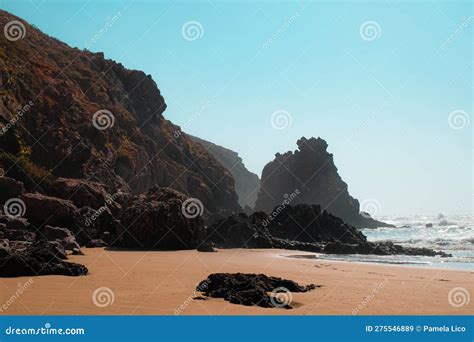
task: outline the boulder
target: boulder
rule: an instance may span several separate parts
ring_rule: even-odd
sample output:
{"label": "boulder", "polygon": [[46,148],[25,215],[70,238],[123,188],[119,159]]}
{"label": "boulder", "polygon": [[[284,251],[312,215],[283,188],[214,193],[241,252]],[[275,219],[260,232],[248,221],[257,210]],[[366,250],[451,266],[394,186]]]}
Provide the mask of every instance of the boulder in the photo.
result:
{"label": "boulder", "polygon": [[187,213],[182,210],[183,203],[188,199],[185,195],[169,188],[154,187],[148,193],[137,196],[130,201],[121,219],[121,223],[117,229],[118,240],[116,245],[121,247],[134,248],[161,249],[191,249],[196,248],[202,228],[202,221],[199,215],[200,208],[196,208],[198,211],[191,213],[192,217]]}
{"label": "boulder", "polygon": [[299,204],[293,206],[289,205],[282,207],[278,207],[274,208],[273,213],[264,219],[261,224],[267,227],[269,232],[273,237],[295,241],[311,243],[318,243],[336,240],[346,243],[354,243],[359,244],[367,241],[365,236],[355,227],[345,223],[342,219],[321,209],[320,205],[313,205]]}
{"label": "boulder", "polygon": [[43,228],[42,232],[45,238],[50,241],[58,239],[59,240],[63,240],[67,238],[72,237],[73,235],[67,228],[53,227],[49,225],[47,225]]}
{"label": "boulder", "polygon": [[[272,241],[272,237],[267,228],[260,224],[262,216],[258,214],[250,216],[250,217],[243,213],[239,214],[233,215],[221,220],[217,221],[212,225],[205,228],[204,241],[214,244],[219,247],[226,248],[270,248],[273,246]],[[262,213],[264,218],[266,215]]]}
{"label": "boulder", "polygon": [[87,248],[96,248],[107,247],[107,243],[100,239],[91,239],[86,245]]}
{"label": "boulder", "polygon": [[30,229],[30,225],[26,218],[19,217],[17,218],[8,218],[5,223],[7,229],[22,230],[28,230]]}
{"label": "boulder", "polygon": [[[202,292],[205,296],[217,298],[222,298],[234,304],[250,306],[255,305],[266,308],[272,308],[277,307],[291,309],[291,296],[286,295],[286,300],[281,300],[276,296],[278,292],[306,292],[315,289],[316,285],[312,284],[304,286],[300,285],[294,281],[275,277],[270,277],[263,274],[246,274],[238,273],[234,274],[224,273],[216,273],[208,275],[207,279],[200,282],[196,288],[197,291]],[[272,291],[272,297],[267,293]]]}
{"label": "boulder", "polygon": [[73,248],[72,251],[72,253],[70,254],[75,255],[84,255],[84,254],[81,250],[80,248]]}
{"label": "boulder", "polygon": [[11,253],[11,251],[8,239],[2,239],[4,238],[0,239],[0,258],[4,258],[9,256]]}
{"label": "boulder", "polygon": [[197,247],[197,251],[200,252],[217,252],[217,251],[211,244],[205,242],[203,243],[202,243]]}
{"label": "boulder", "polygon": [[108,207],[102,207],[97,210],[90,207],[83,207],[78,210],[76,218],[76,224],[70,228],[75,235],[77,240],[80,245],[86,245],[90,240],[97,239],[101,239],[105,231],[110,232],[112,235],[116,230],[118,222]]}
{"label": "boulder", "polygon": [[6,229],[4,232],[4,236],[10,240],[19,241],[27,241],[31,242],[35,240],[36,235],[34,232],[23,230],[10,229]]}
{"label": "boulder", "polygon": [[111,195],[106,191],[104,186],[100,183],[91,181],[84,179],[58,178],[53,182],[50,192],[52,196],[64,199],[70,200],[79,208],[87,206],[96,210],[104,206],[106,206],[113,211],[118,212],[120,209],[120,205],[114,201],[120,194]]}
{"label": "boulder", "polygon": [[82,276],[88,274],[88,269],[82,265],[63,261],[57,254],[56,246],[46,241],[38,241],[29,245],[26,249],[13,251],[8,256],[0,257],[0,277],[15,277],[28,276],[51,275]]}
{"label": "boulder", "polygon": [[106,231],[102,233],[101,240],[102,240],[108,245],[112,243],[115,239],[116,237],[108,231]]}
{"label": "boulder", "polygon": [[76,248],[80,248],[80,247],[76,240],[74,234],[70,230],[66,228],[54,227],[47,225],[43,229],[42,233],[45,238],[50,241],[59,241],[64,249],[70,251]]}
{"label": "boulder", "polygon": [[21,196],[26,208],[25,212],[25,216],[27,219],[38,227],[44,224],[63,226],[69,226],[75,223],[77,207],[71,201],[43,195],[38,193],[26,193]]}
{"label": "boulder", "polygon": [[61,241],[55,240],[53,241],[48,241],[48,244],[56,257],[60,259],[65,260],[67,259],[67,253]]}
{"label": "boulder", "polygon": [[21,195],[24,191],[23,183],[19,182],[14,179],[7,177],[0,177],[0,205],[3,205],[8,199],[15,198]]}

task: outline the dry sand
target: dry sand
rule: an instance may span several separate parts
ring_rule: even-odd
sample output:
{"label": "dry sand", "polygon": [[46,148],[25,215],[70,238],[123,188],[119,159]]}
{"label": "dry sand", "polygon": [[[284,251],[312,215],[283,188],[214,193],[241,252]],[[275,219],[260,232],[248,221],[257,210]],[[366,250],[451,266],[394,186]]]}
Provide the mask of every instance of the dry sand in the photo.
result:
{"label": "dry sand", "polygon": [[[457,309],[448,303],[448,294],[454,287],[462,287],[474,294],[474,272],[419,268],[310,259],[293,259],[284,256],[311,254],[302,252],[282,250],[221,250],[216,253],[201,253],[194,251],[175,251],[171,252],[149,251],[107,251],[103,249],[84,249],[85,256],[71,256],[70,260],[85,264],[91,273],[83,277],[45,276],[32,278],[32,282],[19,296],[15,295],[19,286],[29,282],[29,277],[6,279],[0,279],[0,305],[6,303],[1,314],[22,314],[43,315],[70,314],[107,315],[172,315],[176,313],[184,315],[268,315],[272,314],[281,315],[351,315],[355,309],[361,315],[457,314],[469,315],[474,313],[473,301]],[[278,309],[267,309],[230,304],[222,299],[192,300],[197,282],[216,272],[233,272],[258,273],[287,278],[303,284],[313,283],[323,286],[311,292],[292,294],[294,310]],[[113,303],[104,307],[97,307],[92,300],[94,291],[102,287],[109,288],[113,293]]]}

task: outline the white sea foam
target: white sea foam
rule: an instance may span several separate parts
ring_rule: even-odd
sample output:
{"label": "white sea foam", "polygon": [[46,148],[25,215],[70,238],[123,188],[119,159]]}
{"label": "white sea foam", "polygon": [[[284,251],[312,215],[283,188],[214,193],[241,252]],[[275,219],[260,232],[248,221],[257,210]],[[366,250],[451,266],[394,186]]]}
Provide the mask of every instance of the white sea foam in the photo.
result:
{"label": "white sea foam", "polygon": [[[434,267],[451,268],[472,269],[474,264],[474,224],[473,215],[445,215],[423,216],[422,215],[410,217],[376,217],[380,220],[395,225],[395,228],[382,227],[373,229],[362,229],[362,232],[367,236],[369,241],[390,241],[408,247],[425,247],[451,254],[454,256],[448,258],[430,257],[390,256],[385,257],[371,256],[363,256],[361,261],[392,262],[425,265]],[[352,258],[361,259],[361,256],[352,256]]]}

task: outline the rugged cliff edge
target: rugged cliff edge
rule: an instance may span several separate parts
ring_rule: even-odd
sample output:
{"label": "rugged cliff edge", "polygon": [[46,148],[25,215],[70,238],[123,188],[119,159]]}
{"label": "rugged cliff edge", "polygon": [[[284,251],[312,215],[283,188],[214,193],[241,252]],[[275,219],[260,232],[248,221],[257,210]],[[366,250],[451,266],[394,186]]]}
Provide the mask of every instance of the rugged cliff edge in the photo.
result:
{"label": "rugged cliff edge", "polygon": [[201,146],[193,141],[176,126],[162,116],[167,106],[154,80],[142,71],[129,70],[120,64],[104,58],[103,54],[76,49],[44,34],[24,21],[4,11],[0,11],[0,24],[2,28],[12,21],[19,21],[24,27],[24,37],[16,40],[8,40],[4,34],[0,38],[0,166],[8,176],[23,181],[27,190],[49,193],[50,181],[56,177],[85,179],[102,183],[111,195],[120,191],[135,194],[144,192],[155,185],[172,188],[203,202],[205,210],[211,213],[240,211],[232,175]]}
{"label": "rugged cliff edge", "polygon": [[247,169],[238,153],[226,148],[205,140],[192,136],[188,136],[193,140],[199,143],[217,160],[231,173],[235,181],[235,188],[239,198],[239,204],[248,211],[254,208],[260,186],[260,180],[258,176]]}
{"label": "rugged cliff edge", "polygon": [[276,154],[275,159],[266,165],[262,172],[261,187],[254,210],[269,213],[291,195],[291,205],[302,203],[320,205],[324,209],[341,218],[346,222],[359,228],[364,227],[389,226],[384,223],[370,218],[367,214],[361,215],[359,201],[349,194],[347,184],[342,180],[334,163],[332,154],[327,152],[328,145],[325,140],[318,138],[307,139],[303,137],[297,143],[298,149],[294,152],[289,151],[283,154]]}

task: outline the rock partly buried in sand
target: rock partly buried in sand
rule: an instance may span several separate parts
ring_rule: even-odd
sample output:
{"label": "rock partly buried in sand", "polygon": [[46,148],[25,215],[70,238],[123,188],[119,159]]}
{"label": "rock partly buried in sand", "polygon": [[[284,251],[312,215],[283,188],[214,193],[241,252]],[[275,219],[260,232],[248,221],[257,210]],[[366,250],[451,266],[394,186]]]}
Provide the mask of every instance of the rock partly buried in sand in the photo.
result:
{"label": "rock partly buried in sand", "polygon": [[211,244],[207,243],[202,243],[197,247],[197,251],[200,252],[217,252],[217,251]]}
{"label": "rock partly buried in sand", "polygon": [[37,241],[24,249],[12,251],[11,254],[7,255],[0,259],[0,277],[13,277],[28,276],[51,275],[81,276],[88,274],[88,269],[84,266],[79,264],[66,262],[62,260],[58,257],[57,252],[54,245],[46,241]]}
{"label": "rock partly buried in sand", "polygon": [[183,203],[189,198],[181,193],[169,188],[154,187],[146,194],[139,195],[132,199],[122,217],[121,223],[117,229],[117,234],[120,238],[116,244],[118,247],[137,248],[160,249],[192,249],[197,247],[199,235],[202,228],[202,221],[198,212],[188,214],[182,209]]}
{"label": "rock partly buried in sand", "polygon": [[215,273],[208,276],[206,280],[202,280],[196,288],[197,291],[202,292],[206,296],[216,298],[222,298],[234,304],[249,306],[255,305],[266,308],[282,308],[291,309],[291,296],[290,292],[305,292],[315,289],[317,285],[311,284],[306,286],[302,286],[291,280],[274,277],[270,277],[263,274],[248,274],[238,273],[234,274],[224,273]]}
{"label": "rock partly buried in sand", "polygon": [[96,248],[107,247],[107,243],[100,239],[92,239],[94,240],[90,240],[86,245],[87,248]]}

